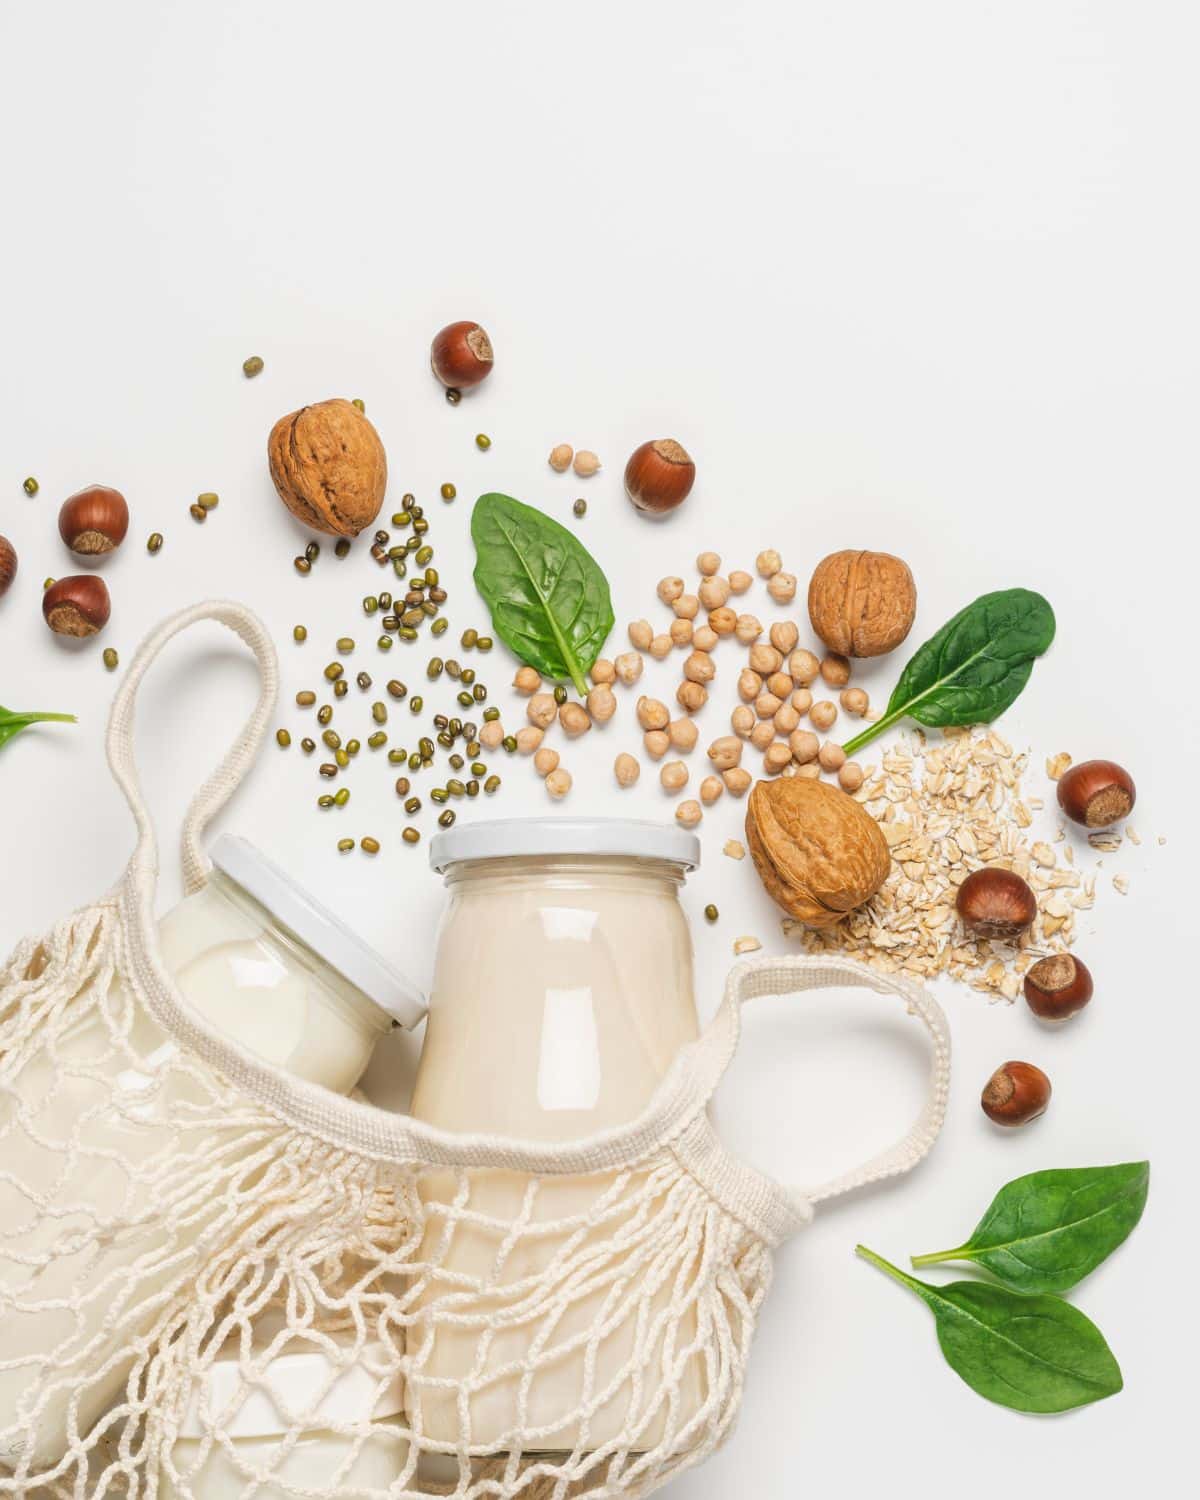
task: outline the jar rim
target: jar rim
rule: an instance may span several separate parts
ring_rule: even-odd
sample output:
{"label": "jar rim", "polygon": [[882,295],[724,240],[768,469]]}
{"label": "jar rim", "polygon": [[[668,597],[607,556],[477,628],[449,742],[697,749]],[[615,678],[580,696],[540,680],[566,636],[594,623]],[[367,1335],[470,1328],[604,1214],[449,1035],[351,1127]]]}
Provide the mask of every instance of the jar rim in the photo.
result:
{"label": "jar rim", "polygon": [[696,835],[673,825],[646,820],[551,818],[489,820],[451,829],[436,835],[430,843],[430,865],[439,874],[461,862],[536,856],[618,856],[659,860],[680,865],[689,872],[700,865],[700,842]]}

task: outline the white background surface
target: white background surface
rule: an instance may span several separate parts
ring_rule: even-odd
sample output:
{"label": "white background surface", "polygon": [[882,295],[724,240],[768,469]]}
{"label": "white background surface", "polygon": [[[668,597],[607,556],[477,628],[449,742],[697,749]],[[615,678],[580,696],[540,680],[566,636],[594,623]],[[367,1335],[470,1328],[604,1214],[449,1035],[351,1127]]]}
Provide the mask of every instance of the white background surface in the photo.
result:
{"label": "white background surface", "polygon": [[[362,397],[389,450],[392,500],[411,489],[426,503],[455,631],[485,619],[470,587],[469,500],[483,488],[513,492],[564,519],[577,492],[590,500],[582,533],[612,577],[619,624],[656,610],[653,582],[710,546],[736,567],[773,544],[803,581],[825,552],[859,544],[904,554],[920,584],[916,643],[977,592],[1023,583],[1056,605],[1060,636],[1003,729],[1032,753],[1031,793],[1049,794],[1040,767],[1052,751],[1116,757],[1135,771],[1142,846],[1105,861],[1099,902],[1080,937],[1099,989],[1089,1013],[1057,1035],[964,989],[944,991],[958,1049],[951,1119],[934,1157],[910,1182],[831,1208],[779,1261],[735,1442],[674,1492],[691,1497],[917,1491],[926,1496],[1128,1492],[1155,1459],[1180,1461],[1194,1398],[1195,1317],[1185,1242],[1194,1228],[1195,958],[1194,438],[1197,364],[1194,15],[1186,5],[1084,3],[779,5],[183,4],[5,6],[1,20],[5,312],[0,382],[0,528],[21,551],[22,575],[0,609],[0,702],[77,710],[79,729],[26,735],[3,754],[2,946],[93,896],[116,874],[129,844],[127,818],[103,766],[102,724],[113,685],[98,657],[49,638],[38,613],[41,577],[70,571],[53,523],[60,499],[89,481],[119,485],[134,510],[130,542],[105,570],[116,604],[106,639],[125,656],[167,610],[210,595],[256,604],[281,643],[286,696],[317,681],[337,634],[358,636],[358,665],[415,682],[429,649],[378,657],[357,600],[384,583],[362,548],[299,579],[289,561],[305,540],[272,495],[263,448],[275,417],[330,394]],[[926,1312],[850,1255],[859,1238],[896,1259],[964,1238],[998,1184],[1022,1171],[1148,1157],[1155,1163],[1150,1210],[1135,1239],[1076,1294],[1122,1359],[1125,1393],[1063,1420],[1028,1420],[979,1401],[942,1366]],[[800,1183],[852,1163],[892,1136],[920,1099],[923,1057],[904,1021],[870,1000],[760,1014],[721,1109],[735,1144]],[[409,848],[385,766],[360,764],[346,814],[317,816],[315,765],[274,748],[224,824],[262,842],[387,952],[427,980],[440,888]],[[149,792],[170,840],[184,799],[252,698],[252,673],[216,632],[178,651],[147,697],[141,743]],[[706,865],[687,892],[690,911],[717,900],[720,925],[695,924],[708,1013],[739,932],[784,942],[749,870],[720,856],[744,809],[727,799],[704,822]],[[643,438],[671,434],[695,452],[701,474],[686,510],[660,528],[636,518],[619,490],[624,455]],[[481,319],[498,347],[496,374],[453,411],[430,380],[425,353],[433,330],[459,316]],[[1051,1113],[1028,1131],[1001,1138],[979,1114],[977,1092],[993,1066],[1014,1055],[1041,1063],[1056,1084]],[[574,812],[615,812],[608,767],[636,739],[628,701],[617,721],[570,752]],[[561,440],[597,449],[607,467],[587,484],[550,474],[544,454]],[[545,810],[530,765],[512,762],[494,815]],[[700,742],[724,730],[737,653],[729,649]],[[386,844],[377,862],[334,855],[338,835],[372,831]],[[620,810],[670,815],[651,774]],[[221,510],[200,530],[186,506],[204,488],[221,492]],[[503,707],[510,664],[498,650],[483,673]],[[882,700],[901,662],[891,659],[861,679]],[[679,658],[646,677],[669,696]],[[254,352],[268,368],[246,383],[239,364]],[[152,528],[168,538],[157,560],[143,550]],[[435,496],[445,478],[461,492],[449,510]],[[375,1068],[403,1075],[412,1047]]]}

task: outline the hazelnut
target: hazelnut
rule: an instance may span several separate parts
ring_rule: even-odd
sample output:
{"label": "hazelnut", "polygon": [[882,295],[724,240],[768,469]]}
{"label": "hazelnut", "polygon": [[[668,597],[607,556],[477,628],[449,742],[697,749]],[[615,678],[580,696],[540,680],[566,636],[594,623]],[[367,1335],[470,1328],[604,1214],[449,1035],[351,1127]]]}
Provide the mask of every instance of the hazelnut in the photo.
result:
{"label": "hazelnut", "polygon": [[1107,827],[1128,816],[1136,800],[1135,786],[1129,774],[1115,762],[1104,760],[1091,760],[1079,764],[1066,771],[1059,781],[1057,793],[1059,804],[1064,813],[1074,821],[1090,829]]}
{"label": "hazelnut", "polygon": [[711,577],[719,573],[721,562],[720,556],[713,551],[706,551],[699,554],[696,559],[696,567],[699,574],[703,577]]}
{"label": "hazelnut", "polygon": [[661,602],[668,605],[673,604],[685,591],[685,586],[681,577],[665,577],[659,581],[656,590],[657,595]]}
{"label": "hazelnut", "polygon": [[572,467],[576,475],[584,478],[591,477],[601,469],[601,463],[597,455],[592,450],[580,450],[575,453]]}
{"label": "hazelnut", "polygon": [[445,327],[435,336],[431,348],[431,366],[437,379],[447,388],[461,390],[476,386],[491,373],[494,363],[494,352],[489,337],[479,324],[468,320],[453,323]]}
{"label": "hazelnut", "polygon": [[527,696],[537,693],[542,684],[542,678],[536,670],[528,666],[521,666],[515,675],[513,685],[517,692]]}
{"label": "hazelnut", "polygon": [[777,603],[790,603],[795,597],[797,586],[796,576],[788,572],[780,571],[770,577],[767,584],[767,591],[770,597]]}
{"label": "hazelnut", "polygon": [[1027,1003],[1034,1014],[1043,1020],[1062,1021],[1074,1016],[1088,1004],[1093,994],[1093,978],[1082,961],[1069,954],[1056,954],[1039,959],[1024,976],[1024,992]]}
{"label": "hazelnut", "polygon": [[838,773],[838,784],[845,792],[850,793],[856,792],[862,787],[865,777],[862,767],[857,762],[847,761],[842,766]]}
{"label": "hazelnut", "polygon": [[831,701],[823,700],[813,704],[809,712],[810,719],[815,728],[824,732],[831,728],[837,717],[837,708]]}
{"label": "hazelnut", "polygon": [[722,780],[726,788],[732,796],[741,798],[749,789],[753,780],[751,774],[743,768],[735,767],[722,772]]}
{"label": "hazelnut", "polygon": [[621,753],[616,758],[614,764],[614,774],[619,786],[623,788],[627,788],[635,784],[640,776],[640,765],[636,758],[627,753]]}
{"label": "hazelnut", "polygon": [[663,764],[659,774],[660,782],[665,791],[674,792],[680,790],[687,784],[689,777],[688,769],[684,762],[677,760]]}
{"label": "hazelnut", "polygon": [[631,622],[628,628],[628,634],[631,645],[639,651],[647,650],[654,635],[654,631],[648,621],[644,619]]}
{"label": "hazelnut", "polygon": [[742,753],[742,741],[735,736],[722,736],[713,741],[710,745],[707,752],[708,757],[718,771],[724,771],[739,764]]}
{"label": "hazelnut", "polygon": [[963,924],[977,937],[1012,941],[1032,924],[1037,915],[1036,899],[1029,885],[1013,871],[997,866],[975,870],[964,880],[957,893],[956,907]]}
{"label": "hazelnut", "polygon": [[846,688],[840,695],[839,699],[842,709],[847,713],[856,717],[861,717],[866,714],[869,707],[869,696],[862,688],[854,688]]}
{"label": "hazelnut", "polygon": [[842,688],[850,681],[850,663],[846,657],[832,652],[822,659],[819,670],[821,678],[830,686]]}
{"label": "hazelnut", "polygon": [[0,599],[4,596],[12,585],[18,570],[18,558],[14,547],[7,537],[0,535]]}
{"label": "hazelnut", "polygon": [[719,637],[733,635],[737,627],[737,615],[733,610],[727,607],[723,607],[710,612],[708,618],[708,627]]}
{"label": "hazelnut", "polygon": [[670,736],[664,729],[646,731],[643,737],[644,747],[652,759],[659,760],[667,753],[671,746]]}
{"label": "hazelnut", "polygon": [[779,552],[773,549],[766,549],[758,554],[756,561],[756,568],[760,576],[769,579],[782,568],[782,561]]}
{"label": "hazelnut", "polygon": [[558,752],[548,747],[542,747],[535,752],[533,764],[538,774],[544,777],[548,775],[558,767],[560,758]]}
{"label": "hazelnut", "polygon": [[669,709],[659,700],[644,695],[637,700],[636,714],[640,727],[644,730],[662,729],[666,727],[670,718]]}
{"label": "hazelnut", "polygon": [[304,407],[280,419],[272,429],[267,443],[271,476],[281,500],[303,525],[324,533],[354,537],[377,518],[387,484],[386,454],[376,431],[368,419],[349,401],[335,399]]}
{"label": "hazelnut", "polygon": [[708,697],[707,690],[699,683],[687,679],[678,688],[676,694],[676,702],[689,713],[698,712],[707,703]]}
{"label": "hazelnut", "polygon": [[60,510],[58,524],[62,540],[72,551],[85,556],[94,556],[114,551],[125,538],[129,523],[129,510],[123,495],[115,489],[101,485],[94,485],[81,490],[66,500]]}
{"label": "hazelnut", "polygon": [[769,632],[769,638],[771,645],[779,651],[785,659],[797,645],[799,631],[797,627],[792,621],[778,621],[771,625]]}
{"label": "hazelnut", "polygon": [[561,705],[558,715],[560,725],[565,734],[570,738],[576,738],[590,731],[592,726],[590,717],[586,709],[580,703],[568,702]]}
{"label": "hazelnut", "polygon": [[885,553],[846,549],[828,556],[819,563],[811,578],[808,596],[809,615],[814,631],[831,650],[844,656],[871,657],[891,651],[906,638],[914,621],[916,606],[916,589],[910,569],[901,559]]}
{"label": "hazelnut", "polygon": [[595,722],[606,723],[612,719],[616,711],[616,700],[610,686],[602,683],[595,686],[589,691],[586,701],[588,714]]}
{"label": "hazelnut", "polygon": [[712,681],[716,674],[716,669],[711,656],[706,652],[695,650],[689,656],[683,665],[683,675],[689,681],[695,683],[707,683]]}
{"label": "hazelnut", "polygon": [[560,800],[568,794],[573,783],[570,773],[560,766],[550,773],[545,780],[546,790],[553,799]]}
{"label": "hazelnut", "polygon": [[990,1120],[999,1125],[1009,1127],[1022,1125],[1041,1115],[1046,1109],[1051,1097],[1051,1085],[1045,1073],[1030,1063],[1019,1061],[1008,1061],[996,1070],[985,1085],[981,1097],[981,1107]]}
{"label": "hazelnut", "polygon": [[531,725],[543,729],[552,724],[557,714],[558,705],[552,693],[536,693],[528,701],[526,713]]}
{"label": "hazelnut", "polygon": [[549,465],[555,472],[564,473],[570,467],[574,454],[574,450],[570,444],[563,443],[555,446],[551,451],[548,458]]}
{"label": "hazelnut", "polygon": [[[652,636],[647,652],[656,660],[664,660],[671,652],[675,644],[671,634],[665,633]],[[690,626],[690,621],[677,622]]]}
{"label": "hazelnut", "polygon": [[718,776],[710,775],[702,780],[699,790],[701,802],[705,805],[711,805],[719,799],[725,790],[724,783]]}
{"label": "hazelnut", "polygon": [[109,591],[103,581],[98,575],[72,575],[59,580],[43,593],[42,609],[47,625],[56,633],[75,638],[85,638],[99,633],[109,621],[111,610]]}
{"label": "hazelnut", "polygon": [[624,478],[626,494],[634,506],[644,513],[661,514],[674,510],[686,499],[692,488],[695,476],[695,465],[685,449],[673,438],[642,443],[634,452],[627,463]]}
{"label": "hazelnut", "polygon": [[743,570],[734,570],[728,576],[731,592],[736,595],[740,595],[748,591],[753,583],[752,575]]}
{"label": "hazelnut", "polygon": [[667,730],[671,746],[686,753],[694,749],[698,736],[698,727],[693,719],[685,717],[673,721],[669,724]]}
{"label": "hazelnut", "polygon": [[689,800],[682,803],[676,808],[675,815],[676,821],[685,827],[690,828],[696,827],[701,821],[703,816],[703,811],[699,803],[694,800]]}

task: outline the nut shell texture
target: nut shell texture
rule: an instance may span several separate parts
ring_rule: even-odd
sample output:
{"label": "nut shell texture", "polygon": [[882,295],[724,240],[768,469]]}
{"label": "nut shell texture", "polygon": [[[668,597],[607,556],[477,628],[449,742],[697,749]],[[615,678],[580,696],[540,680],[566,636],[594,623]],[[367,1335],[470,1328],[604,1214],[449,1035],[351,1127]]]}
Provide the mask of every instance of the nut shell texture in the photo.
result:
{"label": "nut shell texture", "polygon": [[815,569],[809,586],[808,607],[812,628],[831,650],[845,656],[864,658],[882,655],[892,650],[908,636],[916,614],[916,588],[911,571],[901,559],[885,553],[847,549],[827,556]]}
{"label": "nut shell texture", "polygon": [[129,522],[129,508],[122,494],[110,486],[92,485],[74,494],[64,502],[59,515],[59,530],[63,541],[72,551],[85,556],[98,556],[112,551],[121,544],[127,534]]}
{"label": "nut shell texture", "polygon": [[797,777],[757,782],[751,793],[746,816],[747,843],[765,890],[784,911],[813,928],[829,927],[868,900],[881,887],[889,872],[892,858],[878,823],[852,798],[829,783]]}
{"label": "nut shell texture", "polygon": [[385,449],[372,423],[347,400],[338,398],[307,406],[280,419],[272,429],[267,443],[271,476],[281,500],[304,526],[328,534],[355,537],[376,519],[384,498],[388,476]]}

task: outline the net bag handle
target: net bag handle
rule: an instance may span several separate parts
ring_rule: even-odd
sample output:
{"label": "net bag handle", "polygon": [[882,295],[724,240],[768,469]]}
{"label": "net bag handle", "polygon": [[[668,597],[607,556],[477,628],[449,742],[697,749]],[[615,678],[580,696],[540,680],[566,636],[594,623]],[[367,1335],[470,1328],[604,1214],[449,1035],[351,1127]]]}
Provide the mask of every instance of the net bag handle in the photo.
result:
{"label": "net bag handle", "polygon": [[261,620],[247,607],[232,601],[208,601],[191,606],[166,619],[141,644],[114,698],[108,723],[106,745],[109,766],[127,801],[137,826],[138,840],[131,864],[135,873],[153,879],[157,869],[156,838],[138,775],[134,746],[137,696],[143,679],[164,648],[176,636],[196,624],[211,621],[224,625],[242,640],[255,656],[260,676],[260,694],[253,711],[216,770],[204,782],[189,804],[182,827],[181,852],[185,892],[190,895],[206,883],[209,865],[201,846],[206,827],[230,799],[257,757],[275,709],[279,685],[279,668],[275,648]]}

